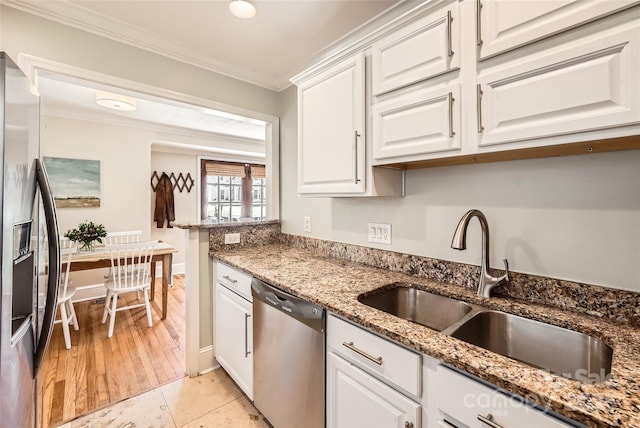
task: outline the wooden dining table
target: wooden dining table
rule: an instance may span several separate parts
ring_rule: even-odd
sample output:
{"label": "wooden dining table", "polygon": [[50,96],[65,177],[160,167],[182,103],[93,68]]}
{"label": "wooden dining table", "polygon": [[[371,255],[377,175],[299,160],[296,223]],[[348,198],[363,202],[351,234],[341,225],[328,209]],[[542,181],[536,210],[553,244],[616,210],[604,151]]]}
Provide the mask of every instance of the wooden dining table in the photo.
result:
{"label": "wooden dining table", "polygon": [[[158,262],[162,263],[162,310],[161,319],[165,320],[167,315],[168,287],[171,282],[172,270],[172,262],[173,254],[177,252],[177,249],[166,243],[160,241],[154,249],[151,266],[151,271],[155,276],[156,266]],[[72,255],[70,270],[71,272],[105,268],[111,268],[111,259],[110,252],[105,245],[101,247],[96,247],[93,251],[87,252],[79,252]],[[155,281],[152,281],[151,286],[150,300],[154,300],[155,290]]]}

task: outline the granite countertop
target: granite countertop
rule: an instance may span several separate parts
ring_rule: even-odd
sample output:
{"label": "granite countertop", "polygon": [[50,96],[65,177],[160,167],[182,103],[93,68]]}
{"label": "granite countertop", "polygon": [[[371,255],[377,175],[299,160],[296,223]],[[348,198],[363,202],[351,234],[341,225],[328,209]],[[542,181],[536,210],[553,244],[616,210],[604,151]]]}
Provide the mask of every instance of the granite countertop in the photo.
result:
{"label": "granite countertop", "polygon": [[279,224],[280,220],[247,221],[231,222],[224,222],[222,223],[205,220],[177,220],[170,223],[174,227],[184,229],[204,229],[227,228],[231,228],[241,226],[253,226],[258,225]]}
{"label": "granite countertop", "polygon": [[[471,289],[323,256],[311,251],[280,244],[264,246],[239,248],[212,253],[213,257],[291,293],[318,304],[335,313],[413,349],[433,357],[559,413],[588,426],[613,426],[640,427],[640,329],[589,316],[505,298],[493,297],[489,300],[480,298]],[[422,289],[484,306],[572,329],[598,337],[613,348],[612,377],[603,383],[587,384],[561,377],[485,350],[362,304],[357,299],[358,295],[389,286],[396,283],[413,284]]]}

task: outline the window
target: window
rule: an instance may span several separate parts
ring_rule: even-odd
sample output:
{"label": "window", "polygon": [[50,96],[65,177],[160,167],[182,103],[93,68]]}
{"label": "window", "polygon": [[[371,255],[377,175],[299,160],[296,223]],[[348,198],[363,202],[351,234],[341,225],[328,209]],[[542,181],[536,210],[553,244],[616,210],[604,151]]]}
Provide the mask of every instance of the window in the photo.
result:
{"label": "window", "polygon": [[242,220],[266,220],[266,189],[265,166],[261,165],[201,160],[202,205],[201,218],[221,222],[236,222]]}

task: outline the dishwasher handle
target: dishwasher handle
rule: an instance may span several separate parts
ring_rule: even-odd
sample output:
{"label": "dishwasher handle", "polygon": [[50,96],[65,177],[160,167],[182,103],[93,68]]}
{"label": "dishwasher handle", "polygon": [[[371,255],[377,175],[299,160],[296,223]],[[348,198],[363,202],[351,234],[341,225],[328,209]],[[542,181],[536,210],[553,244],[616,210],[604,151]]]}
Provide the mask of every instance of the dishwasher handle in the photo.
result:
{"label": "dishwasher handle", "polygon": [[285,292],[262,281],[254,277],[251,284],[253,297],[258,300],[274,308],[297,318],[309,320],[319,320],[323,318],[324,313],[324,309],[320,306],[304,300],[298,297]]}

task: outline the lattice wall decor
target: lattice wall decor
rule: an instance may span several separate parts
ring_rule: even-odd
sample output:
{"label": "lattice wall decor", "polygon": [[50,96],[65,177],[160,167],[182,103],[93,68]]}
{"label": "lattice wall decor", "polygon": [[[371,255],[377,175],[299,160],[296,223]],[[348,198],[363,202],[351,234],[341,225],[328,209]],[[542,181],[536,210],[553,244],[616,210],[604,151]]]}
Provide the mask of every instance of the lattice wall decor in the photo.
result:
{"label": "lattice wall decor", "polygon": [[[173,190],[177,189],[181,192],[186,189],[188,193],[190,193],[195,183],[189,172],[185,176],[180,172],[177,176],[172,171],[169,175]],[[154,171],[151,177],[151,186],[153,191],[155,192],[161,175]]]}

